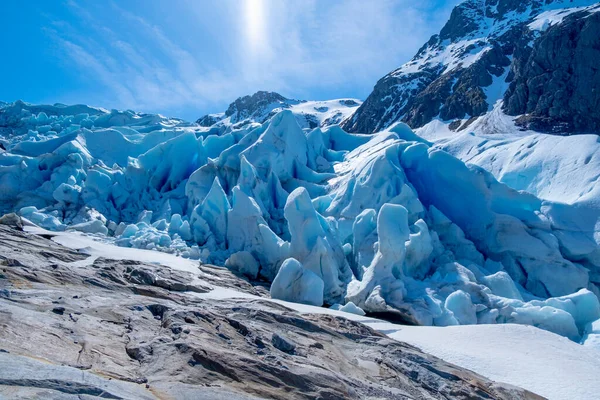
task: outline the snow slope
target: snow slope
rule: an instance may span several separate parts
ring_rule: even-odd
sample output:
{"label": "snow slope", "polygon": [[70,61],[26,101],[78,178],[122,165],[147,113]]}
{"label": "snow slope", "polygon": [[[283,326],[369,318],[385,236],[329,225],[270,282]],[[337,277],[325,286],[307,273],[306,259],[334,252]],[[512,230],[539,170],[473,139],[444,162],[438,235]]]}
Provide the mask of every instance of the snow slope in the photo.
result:
{"label": "snow slope", "polygon": [[[0,153],[0,196],[6,210],[15,210],[38,226],[57,231],[77,231],[95,234],[122,247],[152,249],[229,267],[252,278],[273,282],[273,296],[313,304],[340,305],[399,318],[414,324],[435,326],[508,323],[533,325],[581,342],[588,324],[600,318],[597,283],[600,279],[600,253],[597,216],[576,206],[543,201],[532,195],[511,190],[482,169],[468,166],[419,137],[403,123],[374,135],[350,135],[337,126],[303,130],[292,110],[281,111],[267,121],[217,135],[180,121],[174,123],[175,136],[134,157],[127,147],[110,146],[133,136],[140,147],[170,123],[161,117],[102,111],[95,117],[47,116],[54,109],[20,104],[3,109],[2,117],[11,131],[6,152]],[[52,131],[39,132],[50,120],[55,121]],[[125,166],[103,161],[126,158]],[[95,135],[106,136],[106,144],[101,140],[87,140]],[[142,118],[153,124],[138,126]],[[80,125],[88,117],[87,128]]]}
{"label": "snow slope", "polygon": [[588,204],[597,208],[600,206],[600,184],[598,179],[600,175],[600,141],[598,135],[580,135],[572,137],[555,136],[542,134],[519,135],[499,137],[464,133],[436,142],[436,146],[452,154],[466,162],[481,166],[490,172],[500,181],[515,189],[526,191],[544,199],[571,204],[577,203]]}
{"label": "snow slope", "polygon": [[496,179],[514,189],[531,193],[544,200],[571,205],[563,210],[570,210],[571,216],[566,218],[577,224],[579,229],[597,232],[599,228],[600,214],[600,160],[598,156],[600,149],[600,140],[597,135],[558,136],[518,130],[512,118],[502,113],[500,100],[491,112],[474,122],[467,130],[458,133],[449,131],[446,124],[435,121],[415,131],[418,135],[428,140],[434,147],[444,150],[465,162],[481,167],[493,174]]}
{"label": "snow slope", "polygon": [[387,334],[392,338],[412,344],[431,354],[453,363],[475,371],[491,379],[508,383],[528,389],[551,400],[590,399],[597,398],[600,388],[597,377],[600,367],[600,351],[590,350],[548,332],[532,327],[516,325],[478,325],[440,328],[434,327],[402,327],[396,331]]}
{"label": "snow slope", "polygon": [[548,10],[541,13],[535,17],[533,21],[528,24],[529,29],[539,31],[546,31],[550,26],[561,23],[567,16],[580,11],[587,11],[591,13],[599,12],[600,8],[597,4],[587,5],[588,1],[581,1],[570,2],[571,8],[561,8],[559,4],[555,4],[554,7],[550,6]]}
{"label": "snow slope", "polygon": [[[303,313],[326,313],[358,321],[395,339],[417,346],[426,352],[495,380],[524,388],[552,400],[571,399],[593,399],[600,391],[600,383],[597,378],[600,371],[600,352],[595,349],[581,346],[554,334],[532,327],[509,324],[501,325],[434,327],[405,326],[335,310],[277,300],[271,300]],[[92,258],[83,261],[91,263],[96,256],[112,259],[128,259],[155,263],[191,272],[200,273],[195,262],[173,255],[138,249],[124,249],[103,243],[94,238],[76,233],[54,233],[35,227],[25,227],[29,232],[55,235],[53,240],[68,247],[89,253]],[[214,286],[209,293],[195,295],[216,299],[235,299],[254,298],[249,294]],[[202,282],[201,274],[198,283],[211,287],[210,283]]]}

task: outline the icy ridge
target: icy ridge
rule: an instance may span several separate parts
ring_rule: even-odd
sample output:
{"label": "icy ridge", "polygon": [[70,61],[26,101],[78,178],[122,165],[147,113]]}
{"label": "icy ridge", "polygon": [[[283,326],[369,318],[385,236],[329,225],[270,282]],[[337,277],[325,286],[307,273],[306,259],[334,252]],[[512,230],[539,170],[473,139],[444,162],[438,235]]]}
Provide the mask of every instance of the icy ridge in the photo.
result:
{"label": "icy ridge", "polygon": [[[49,230],[78,230],[122,246],[160,250],[227,267],[249,278],[272,282],[271,295],[288,300],[339,307],[345,303],[349,309],[399,317],[410,323],[439,326],[482,323],[517,323],[537,326],[578,341],[595,333],[585,327],[600,318],[597,283],[600,264],[599,230],[592,221],[578,220],[576,210],[567,205],[543,201],[530,194],[514,191],[480,168],[469,166],[416,136],[406,124],[399,124],[372,136],[348,134],[338,126],[303,131],[292,111],[284,110],[262,124],[252,124],[248,129],[207,136],[184,123],[174,122],[175,134],[141,154],[123,153],[125,147],[105,145],[100,152],[92,134],[107,135],[113,143],[149,143],[157,120],[161,133],[168,122],[156,117],[143,126],[134,114],[100,111],[88,127],[81,126],[82,117],[61,115],[51,118],[43,107],[24,112],[22,107],[7,107],[0,116],[12,133],[0,158],[0,197],[7,211],[16,210],[25,218]],[[99,133],[94,124],[99,119],[111,129]],[[49,119],[60,125],[45,131]],[[123,158],[126,164],[103,162]]]}

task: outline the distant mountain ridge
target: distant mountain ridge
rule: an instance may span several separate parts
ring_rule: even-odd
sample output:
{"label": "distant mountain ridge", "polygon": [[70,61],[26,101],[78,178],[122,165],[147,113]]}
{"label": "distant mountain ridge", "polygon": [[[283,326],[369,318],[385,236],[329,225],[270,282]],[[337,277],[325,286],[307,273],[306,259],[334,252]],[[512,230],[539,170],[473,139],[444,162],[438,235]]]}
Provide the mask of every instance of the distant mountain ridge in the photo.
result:
{"label": "distant mountain ridge", "polygon": [[289,99],[275,92],[259,91],[253,94],[241,97],[232,102],[224,113],[208,114],[198,119],[196,123],[204,127],[211,127],[223,129],[230,127],[238,129],[251,123],[263,123],[279,112],[287,109],[292,111],[301,127],[310,129],[338,124],[351,115],[362,102],[356,99],[339,99],[324,101],[312,101]]}
{"label": "distant mountain ridge", "polygon": [[449,124],[453,130],[465,129],[479,117],[491,111],[497,101],[503,101],[502,112],[517,117],[516,122],[521,127],[549,133],[579,133],[598,132],[600,125],[600,76],[595,65],[600,57],[600,4],[587,0],[526,0],[468,0],[455,7],[447,24],[421,48],[412,60],[380,79],[369,96],[356,112],[342,123],[342,127],[349,132],[372,133],[388,127],[399,120],[405,122],[413,128],[419,128],[437,119]]}

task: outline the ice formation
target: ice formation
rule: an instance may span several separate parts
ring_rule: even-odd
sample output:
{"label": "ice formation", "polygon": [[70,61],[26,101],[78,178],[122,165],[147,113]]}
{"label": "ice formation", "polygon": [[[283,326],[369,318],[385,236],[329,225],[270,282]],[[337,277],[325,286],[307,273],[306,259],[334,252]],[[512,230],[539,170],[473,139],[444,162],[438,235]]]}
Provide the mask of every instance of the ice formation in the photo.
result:
{"label": "ice formation", "polygon": [[271,285],[270,292],[272,297],[277,299],[306,304],[320,306],[323,304],[324,283],[322,279],[309,269],[304,268],[302,264],[297,260],[293,258],[289,258],[284,261]]}
{"label": "ice formation", "polygon": [[508,323],[529,324],[590,344],[598,342],[600,255],[598,223],[578,214],[578,204],[553,203],[509,188],[480,167],[469,166],[417,136],[403,123],[373,135],[348,134],[337,126],[302,129],[292,111],[283,110],[262,124],[252,123],[236,129],[233,125],[216,133],[199,126],[158,116],[97,109],[85,106],[35,106],[19,102],[4,105],[0,112],[4,151],[0,150],[0,202],[4,212],[15,210],[32,222],[50,230],[74,230],[128,247],[154,249],[225,266],[248,278],[271,281],[271,295],[276,298],[316,305],[326,305],[349,312],[390,313],[416,324],[439,325]]}

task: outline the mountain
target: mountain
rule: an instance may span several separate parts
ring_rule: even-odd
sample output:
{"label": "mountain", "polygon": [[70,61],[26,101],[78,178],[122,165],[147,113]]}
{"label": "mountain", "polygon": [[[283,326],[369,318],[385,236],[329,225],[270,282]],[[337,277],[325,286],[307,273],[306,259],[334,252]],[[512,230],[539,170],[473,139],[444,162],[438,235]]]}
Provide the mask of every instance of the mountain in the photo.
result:
{"label": "mountain", "polygon": [[600,140],[598,134],[599,4],[581,0],[468,0],[456,7],[448,23],[406,64],[380,80],[365,103],[352,99],[307,102],[264,91],[236,99],[224,113],[205,115],[194,123],[154,114],[61,104],[0,103],[0,213],[0,288],[0,397],[227,398],[231,399],[282,398],[448,398],[551,399],[595,398],[600,391]]}
{"label": "mountain", "polygon": [[397,121],[403,121],[413,128],[420,128],[437,121],[443,122],[453,131],[464,130],[479,119],[485,118],[496,105],[506,116],[512,116],[517,128],[557,134],[598,133],[600,126],[600,76],[596,65],[600,57],[600,4],[587,0],[468,0],[455,7],[446,25],[424,45],[410,61],[380,79],[369,96],[354,114],[342,123],[342,127],[349,132],[372,133],[388,127]]}
{"label": "mountain", "polygon": [[228,128],[239,129],[251,123],[263,123],[282,110],[291,110],[301,127],[305,129],[310,129],[338,124],[350,116],[362,102],[355,99],[340,99],[325,101],[311,101],[288,99],[275,92],[259,91],[254,94],[241,97],[231,103],[225,113],[204,115],[195,122],[201,126],[224,130]]}

